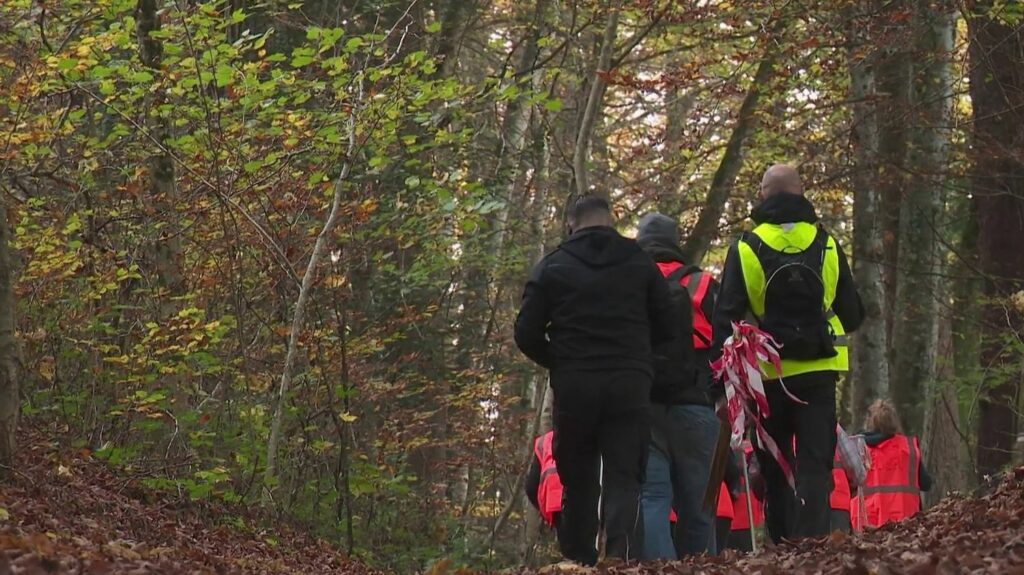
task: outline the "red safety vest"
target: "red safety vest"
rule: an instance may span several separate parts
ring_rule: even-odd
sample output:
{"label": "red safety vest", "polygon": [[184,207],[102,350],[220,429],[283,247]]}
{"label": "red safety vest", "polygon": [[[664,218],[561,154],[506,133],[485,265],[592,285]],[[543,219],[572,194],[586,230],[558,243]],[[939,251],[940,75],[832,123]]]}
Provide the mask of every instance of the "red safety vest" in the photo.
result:
{"label": "red safety vest", "polygon": [[718,499],[716,517],[723,518],[734,519],[734,511],[733,502],[730,494],[724,482],[722,482]]}
{"label": "red safety vest", "polygon": [[[750,519],[748,515],[747,502],[747,492],[745,479],[741,478],[741,489],[739,497],[733,502],[734,514],[731,529],[736,531],[750,529]],[[764,520],[763,503],[751,490],[751,510],[755,527],[760,527]],[[753,451],[752,447],[745,440],[744,450],[745,456],[749,456]]]}
{"label": "red safety vest", "polygon": [[[871,464],[863,489],[864,513],[867,525],[877,527],[889,522],[898,521],[908,518],[920,511],[919,463],[922,457],[917,439],[898,434],[874,446],[868,446]],[[851,521],[854,528],[861,529],[861,497],[856,497],[852,499],[851,512]]]}
{"label": "red safety vest", "polygon": [[553,453],[553,431],[549,431],[535,440],[534,453],[540,465],[540,481],[537,496],[539,511],[543,520],[550,526],[554,526],[554,514],[561,511],[562,496],[563,488],[558,475]]}
{"label": "red safety vest", "polygon": [[[710,320],[704,314],[702,309],[703,301],[707,294],[711,283],[713,279],[712,275],[698,268],[694,267],[692,272],[688,273],[681,278],[680,284],[687,289],[692,302],[693,332],[693,343],[695,351],[710,349],[712,338],[712,326]],[[664,277],[668,277],[673,272],[684,265],[679,262],[658,262],[657,264]]]}
{"label": "red safety vest", "polygon": [[850,512],[851,507],[851,492],[849,482],[844,469],[840,466],[838,448],[834,458],[832,474],[834,486],[830,496],[830,505],[831,509]]}

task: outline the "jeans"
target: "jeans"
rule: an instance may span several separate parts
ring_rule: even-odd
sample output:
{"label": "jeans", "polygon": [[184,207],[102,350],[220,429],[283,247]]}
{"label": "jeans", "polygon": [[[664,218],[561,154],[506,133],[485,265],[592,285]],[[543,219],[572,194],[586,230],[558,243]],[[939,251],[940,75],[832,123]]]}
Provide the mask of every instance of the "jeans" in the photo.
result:
{"label": "jeans", "polygon": [[[652,407],[651,420],[655,436],[664,433],[664,445],[653,445],[649,453],[648,476],[642,490],[643,509],[645,524],[645,545],[651,545],[652,549],[644,554],[646,559],[670,559],[680,556],[693,555],[714,550],[714,510],[704,511],[702,506],[720,427],[719,421],[711,407],[699,405],[656,406]],[[670,499],[679,519],[675,527],[674,554],[669,550],[666,541],[668,524],[666,518]]]}
{"label": "jeans", "polygon": [[758,458],[766,484],[766,524],[769,536],[776,544],[785,539],[822,536],[829,534],[830,516],[829,498],[832,488],[832,468],[836,445],[835,389],[837,373],[832,370],[785,377],[785,385],[793,395],[808,403],[801,405],[787,397],[776,380],[765,381],[765,388],[771,412],[764,426],[794,471],[798,498],[793,493],[786,480],[781,468],[770,454],[758,450]]}
{"label": "jeans", "polygon": [[563,504],[557,532],[561,551],[566,558],[585,565],[594,565],[597,560],[596,540],[601,524],[606,534],[606,556],[637,560],[642,553],[643,527],[640,517],[640,491],[649,441],[649,423],[648,418],[650,375],[636,370],[608,371],[570,371],[556,370],[551,372],[551,383],[554,394],[553,422],[555,431],[553,450],[558,472],[563,485]]}
{"label": "jeans", "polygon": [[642,507],[645,539],[641,559],[645,561],[658,560],[676,560],[677,556],[672,534],[672,528],[669,518],[673,503],[673,490],[671,478],[671,463],[669,455],[661,447],[652,443],[648,456],[645,481],[642,487]]}

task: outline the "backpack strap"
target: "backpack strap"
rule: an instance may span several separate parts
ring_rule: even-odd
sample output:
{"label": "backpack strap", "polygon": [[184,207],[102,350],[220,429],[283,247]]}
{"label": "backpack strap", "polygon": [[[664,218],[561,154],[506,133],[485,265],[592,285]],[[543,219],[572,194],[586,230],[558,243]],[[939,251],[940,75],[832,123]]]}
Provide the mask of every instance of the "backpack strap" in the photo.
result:
{"label": "backpack strap", "polygon": [[824,269],[824,265],[827,249],[829,237],[829,233],[824,228],[821,224],[818,223],[816,235],[810,246],[820,249],[821,254],[820,261],[821,268]]}
{"label": "backpack strap", "polygon": [[680,266],[680,267],[672,271],[669,275],[665,276],[666,281],[668,281],[670,285],[679,285],[683,278],[693,272],[687,271],[692,267],[696,266]]}
{"label": "backpack strap", "polygon": [[741,233],[739,240],[747,244],[759,259],[761,250],[766,244],[757,234],[752,231],[745,231]]}
{"label": "backpack strap", "polygon": [[678,269],[682,270],[682,274],[681,279],[684,279],[692,274],[697,273],[702,271],[700,267],[696,265],[692,264],[687,264]]}

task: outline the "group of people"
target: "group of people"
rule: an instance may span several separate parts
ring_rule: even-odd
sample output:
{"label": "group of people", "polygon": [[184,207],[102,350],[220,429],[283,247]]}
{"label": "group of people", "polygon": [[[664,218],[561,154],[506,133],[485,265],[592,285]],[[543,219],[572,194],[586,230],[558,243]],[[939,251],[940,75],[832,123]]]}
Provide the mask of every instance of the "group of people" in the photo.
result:
{"label": "group of people", "polygon": [[[685,261],[676,220],[654,212],[640,218],[635,241],[617,233],[608,201],[594,194],[578,198],[568,209],[569,237],[534,267],[527,281],[515,327],[515,340],[523,354],[548,370],[553,394],[552,431],[537,438],[526,492],[546,522],[554,527],[565,559],[588,566],[598,562],[598,531],[603,531],[605,556],[630,560],[674,559],[685,554],[714,553],[731,542],[743,550],[742,533],[760,521],[761,500],[752,526],[745,501],[747,491],[733,470],[719,490],[719,508],[730,502],[737,538],[724,529],[716,535],[716,509],[706,503],[725,413],[721,408],[725,385],[713,376],[711,366],[738,321],[752,322],[780,343],[781,371],[762,364],[770,413],[764,425],[795,472],[796,490],[790,488],[781,465],[757,445],[751,450],[758,470],[749,481],[763,499],[763,515],[769,537],[775,541],[824,535],[833,527],[830,499],[834,499],[833,471],[836,448],[836,385],[839,372],[848,370],[846,335],[862,323],[863,309],[844,253],[834,238],[821,226],[794,167],[776,164],[767,170],[761,182],[760,201],[751,214],[755,227],[729,246],[720,282],[709,272]],[[920,453],[916,443],[888,428],[880,430],[877,445],[894,443],[894,451]],[[865,491],[863,504],[870,518],[873,503],[897,491],[887,485],[876,494]],[[902,479],[906,491],[920,486],[923,475],[916,467]],[[750,454],[739,451],[731,463],[743,463]],[[897,473],[875,467],[887,482]]]}

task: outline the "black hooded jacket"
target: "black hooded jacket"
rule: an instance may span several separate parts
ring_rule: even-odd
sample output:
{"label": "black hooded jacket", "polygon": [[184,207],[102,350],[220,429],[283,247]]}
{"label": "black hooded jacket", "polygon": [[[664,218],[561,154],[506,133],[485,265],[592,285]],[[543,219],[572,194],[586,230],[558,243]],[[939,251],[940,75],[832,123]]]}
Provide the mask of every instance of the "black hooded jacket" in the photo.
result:
{"label": "black hooded jacket", "polygon": [[[732,333],[731,322],[744,320],[749,314],[749,303],[738,249],[735,242],[729,249],[721,279],[721,286],[713,320],[713,347],[715,358],[720,354],[723,343]],[[752,211],[751,218],[756,224],[817,223],[818,219],[813,206],[804,196],[782,193],[767,198]],[[864,320],[864,309],[855,286],[849,263],[837,240],[836,245],[839,264],[839,274],[835,297],[832,308],[842,323],[846,333],[853,333]]]}
{"label": "black hooded jacket", "polygon": [[651,259],[634,241],[623,237],[611,227],[589,227],[577,231],[535,266],[525,287],[520,310],[515,325],[515,341],[522,352],[541,366],[553,370],[637,369],[652,374],[652,346],[672,337],[669,294],[663,278]]}

